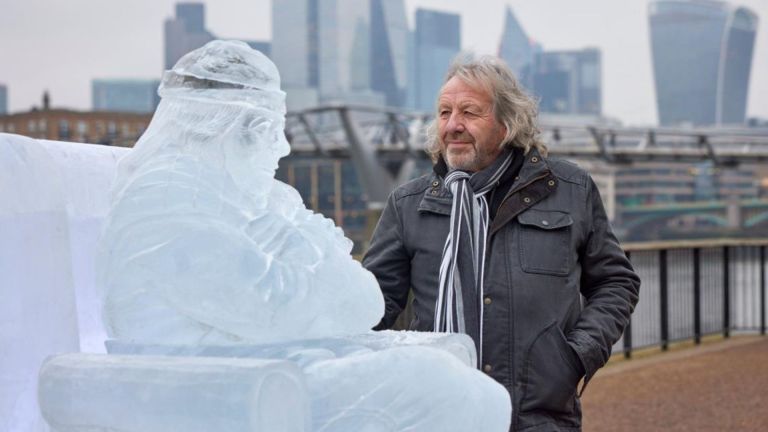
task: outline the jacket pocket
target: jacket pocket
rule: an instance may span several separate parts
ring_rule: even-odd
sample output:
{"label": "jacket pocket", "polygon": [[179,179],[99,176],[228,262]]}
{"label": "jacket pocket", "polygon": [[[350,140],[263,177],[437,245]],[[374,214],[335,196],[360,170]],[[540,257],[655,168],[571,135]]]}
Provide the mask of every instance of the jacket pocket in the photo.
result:
{"label": "jacket pocket", "polygon": [[521,411],[542,410],[565,413],[573,413],[576,409],[576,391],[578,383],[581,378],[578,357],[569,344],[556,322],[545,328],[534,340],[529,347],[524,365],[523,376],[523,389],[521,401]]}
{"label": "jacket pocket", "polygon": [[520,225],[519,250],[522,270],[529,273],[563,276],[569,275],[571,254],[571,227],[573,221],[569,213],[557,211],[549,211],[530,209],[518,215],[518,221]]}

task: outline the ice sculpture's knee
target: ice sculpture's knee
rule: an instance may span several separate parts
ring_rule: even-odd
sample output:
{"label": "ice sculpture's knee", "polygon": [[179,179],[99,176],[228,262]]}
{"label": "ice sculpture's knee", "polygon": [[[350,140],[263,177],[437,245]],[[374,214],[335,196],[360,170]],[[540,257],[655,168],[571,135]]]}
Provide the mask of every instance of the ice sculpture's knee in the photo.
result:
{"label": "ice sculpture's knee", "polygon": [[[502,386],[475,369],[469,368],[453,356],[437,349],[411,346],[352,356],[340,359],[319,362],[304,369],[312,397],[313,429],[334,432],[361,430],[376,432],[395,432],[407,430],[442,431],[508,431],[511,414],[510,396]],[[425,405],[431,408],[424,410]]]}

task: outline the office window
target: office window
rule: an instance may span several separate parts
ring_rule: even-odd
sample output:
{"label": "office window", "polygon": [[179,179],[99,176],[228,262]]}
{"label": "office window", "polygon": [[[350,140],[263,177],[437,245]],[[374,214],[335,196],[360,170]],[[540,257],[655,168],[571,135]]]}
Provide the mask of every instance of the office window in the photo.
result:
{"label": "office window", "polygon": [[67,120],[61,120],[59,123],[59,129],[58,138],[62,140],[66,140],[70,138],[70,134],[69,123]]}

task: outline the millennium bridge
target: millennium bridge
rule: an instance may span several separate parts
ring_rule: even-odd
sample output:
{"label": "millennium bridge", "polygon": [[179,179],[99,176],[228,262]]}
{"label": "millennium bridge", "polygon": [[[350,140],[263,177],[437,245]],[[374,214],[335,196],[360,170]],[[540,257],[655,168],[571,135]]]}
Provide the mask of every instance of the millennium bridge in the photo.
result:
{"label": "millennium bridge", "polygon": [[[351,158],[358,172],[367,173],[359,178],[371,203],[383,203],[394,186],[412,178],[416,160],[426,159],[424,127],[431,119],[431,115],[396,109],[358,105],[331,105],[287,113],[286,133],[294,153],[339,158]],[[568,123],[550,123],[544,117],[541,125],[543,141],[548,145],[550,155],[567,158],[600,160],[608,163],[625,165],[640,162],[656,161],[669,162],[694,162],[711,161],[717,166],[733,167],[743,163],[768,162],[768,130],[756,128],[645,128]]]}

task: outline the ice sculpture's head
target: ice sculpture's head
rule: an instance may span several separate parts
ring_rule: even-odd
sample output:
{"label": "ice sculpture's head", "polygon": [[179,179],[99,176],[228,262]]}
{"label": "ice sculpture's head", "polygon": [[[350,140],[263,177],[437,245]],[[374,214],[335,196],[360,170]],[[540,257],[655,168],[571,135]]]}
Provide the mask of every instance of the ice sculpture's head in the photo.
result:
{"label": "ice sculpture's head", "polygon": [[227,169],[239,183],[249,186],[260,181],[253,177],[273,176],[279,159],[288,154],[290,149],[284,133],[285,119],[285,93],[280,90],[280,77],[276,66],[262,53],[252,49],[244,42],[215,40],[183,56],[171,70],[165,72],[159,91],[163,99],[183,99],[189,104],[197,103],[210,110],[209,124],[202,133],[222,143]]}

